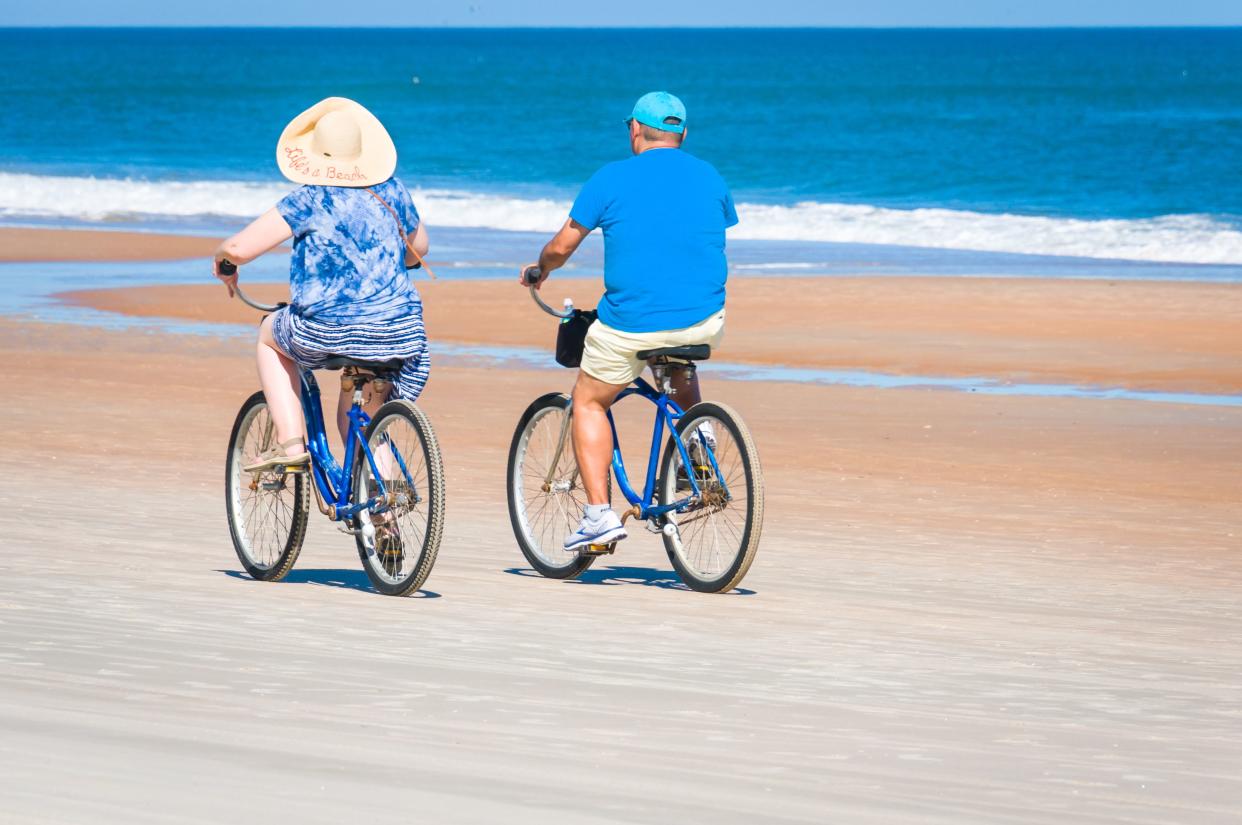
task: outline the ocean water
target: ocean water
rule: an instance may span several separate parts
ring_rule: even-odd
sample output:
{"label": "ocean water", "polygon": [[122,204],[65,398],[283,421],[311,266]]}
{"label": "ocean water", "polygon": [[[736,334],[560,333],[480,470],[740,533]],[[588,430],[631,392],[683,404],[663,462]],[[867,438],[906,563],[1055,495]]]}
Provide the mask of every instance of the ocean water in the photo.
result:
{"label": "ocean water", "polygon": [[288,119],[323,96],[345,95],[363,102],[385,122],[399,147],[399,173],[412,187],[430,227],[452,228],[474,258],[509,267],[520,246],[559,225],[578,186],[600,165],[629,153],[623,121],[638,94],[660,87],[680,94],[690,109],[688,149],[716,165],[733,188],[743,222],[729,234],[735,262],[761,273],[765,266],[829,274],[849,264],[865,271],[1043,271],[1068,275],[1238,279],[1242,258],[1242,29],[1042,30],[307,30],[283,29],[145,30],[0,30],[0,83],[7,107],[0,126],[0,220],[10,223],[77,223],[224,231],[265,209],[288,188],[275,169],[274,141]]}

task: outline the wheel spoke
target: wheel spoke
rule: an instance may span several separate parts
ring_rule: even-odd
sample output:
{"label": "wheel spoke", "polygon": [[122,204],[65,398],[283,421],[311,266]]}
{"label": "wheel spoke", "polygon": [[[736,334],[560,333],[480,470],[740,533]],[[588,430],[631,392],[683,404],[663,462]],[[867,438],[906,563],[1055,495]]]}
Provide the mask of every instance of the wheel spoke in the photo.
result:
{"label": "wheel spoke", "polygon": [[[747,528],[753,516],[752,505],[756,491],[752,488],[748,448],[737,440],[733,423],[709,414],[685,421],[680,429],[694,458],[699,447],[688,434],[706,432],[700,427],[709,423],[715,438],[711,450],[716,465],[709,478],[698,481],[700,499],[685,512],[669,514],[668,519],[678,527],[675,536],[666,537],[666,545],[681,565],[683,576],[690,575],[701,589],[716,589],[712,584],[730,575],[748,552],[753,553],[753,541]],[[664,501],[674,501],[686,494],[677,490],[677,475],[683,469],[679,453],[674,449],[665,465],[662,492]],[[706,465],[712,463],[698,458],[693,465]],[[699,473],[695,466],[684,471]],[[726,488],[730,498],[724,498]]]}
{"label": "wheel spoke", "polygon": [[373,582],[385,592],[408,593],[420,585],[438,549],[437,509],[442,507],[442,481],[433,481],[433,445],[421,433],[429,426],[416,409],[408,410],[390,410],[377,419],[366,442],[381,476],[376,480],[364,455],[356,475],[355,500],[360,502],[368,499],[368,482],[381,480],[387,492],[404,499],[370,516],[377,529],[375,553],[364,556],[364,565]]}
{"label": "wheel spoke", "polygon": [[269,448],[275,439],[274,426],[265,403],[259,400],[243,410],[230,451],[231,472],[227,491],[234,544],[247,569],[261,578],[278,578],[288,571],[300,549],[301,527],[305,522],[310,480],[305,474],[278,476],[268,470],[257,475],[245,472],[240,468]]}
{"label": "wheel spoke", "polygon": [[[535,411],[518,437],[511,479],[511,503],[524,550],[548,569],[558,571],[581,569],[579,553],[564,551],[562,539],[576,527],[585,506],[572,445],[567,442],[558,458],[556,454],[565,415],[563,408],[549,405]],[[550,478],[552,489],[544,489]]]}

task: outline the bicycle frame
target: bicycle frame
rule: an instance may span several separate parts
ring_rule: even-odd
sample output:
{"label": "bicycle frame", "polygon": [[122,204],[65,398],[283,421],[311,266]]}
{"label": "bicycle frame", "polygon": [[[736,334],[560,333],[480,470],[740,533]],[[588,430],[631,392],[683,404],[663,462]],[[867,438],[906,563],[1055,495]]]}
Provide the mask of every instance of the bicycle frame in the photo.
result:
{"label": "bicycle frame", "polygon": [[[694,472],[687,472],[692,494],[666,505],[654,505],[657,466],[663,431],[666,425],[678,450],[684,468],[692,467],[687,449],[674,424],[686,413],[681,407],[670,399],[667,391],[659,392],[640,376],[614,399],[614,403],[628,396],[639,395],[657,406],[644,491],[641,497],[633,488],[625,469],[617,431],[611,408],[607,412],[613,443],[612,472],[627,501],[634,507],[640,520],[659,517],[672,511],[683,509],[703,495]],[[558,311],[543,301],[538,292],[539,274],[537,269],[524,271],[523,277],[533,300],[545,313],[563,320],[574,316],[568,300],[564,311]],[[572,408],[572,400],[563,421],[556,451],[551,461],[545,480],[545,490],[552,485],[557,467],[566,445]],[[702,447],[710,462],[715,477],[721,485],[726,500],[732,500],[732,496],[722,475],[713,448],[704,442]]]}
{"label": "bicycle frame", "polygon": [[[666,426],[678,450],[683,466],[690,467],[691,461],[685,444],[676,428],[676,423],[686,412],[665,393],[658,391],[640,376],[634,382],[617,396],[613,404],[629,396],[637,395],[646,399],[655,405],[656,409],[646,477],[642,495],[634,489],[626,471],[612,409],[608,410],[607,415],[612,434],[613,448],[611,464],[614,478],[627,501],[638,510],[637,517],[641,520],[657,518],[669,512],[682,509],[702,495],[694,473],[687,473],[691,489],[690,494],[674,502],[661,505],[654,504],[660,451]],[[561,451],[565,449],[569,431],[567,414],[556,456],[551,463],[553,468],[557,465]],[[724,486],[714,452],[709,445],[703,444],[704,449],[710,460],[716,477]],[[724,491],[726,496],[731,497],[726,487]]]}
{"label": "bicycle frame", "polygon": [[[357,402],[348,409],[349,426],[345,441],[344,465],[338,463],[331,451],[327,438],[319,387],[312,372],[304,369],[301,373],[301,403],[306,424],[308,451],[312,457],[310,471],[325,513],[335,521],[346,521],[356,516],[360,511],[383,512],[387,507],[387,489],[364,435],[370,418]],[[354,502],[351,481],[354,470],[354,463],[359,452],[365,456],[373,477],[377,482],[377,495],[359,503]],[[411,488],[413,483],[404,460],[394,444],[385,436],[386,443]],[[361,450],[349,449],[355,441]]]}

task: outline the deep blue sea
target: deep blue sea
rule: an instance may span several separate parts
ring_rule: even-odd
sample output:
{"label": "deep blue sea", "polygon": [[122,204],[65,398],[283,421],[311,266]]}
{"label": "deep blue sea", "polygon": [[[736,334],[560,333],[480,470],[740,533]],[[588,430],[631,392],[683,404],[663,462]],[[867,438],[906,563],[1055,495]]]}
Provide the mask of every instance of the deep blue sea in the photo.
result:
{"label": "deep blue sea", "polygon": [[[5,104],[0,127],[0,220],[10,223],[91,223],[224,230],[265,209],[287,188],[274,167],[274,141],[289,118],[321,98],[337,94],[361,101],[386,123],[400,151],[399,173],[413,188],[430,227],[450,229],[449,238],[479,238],[478,233],[542,233],[559,225],[577,188],[597,167],[629,153],[623,120],[638,95],[653,89],[673,90],[689,106],[687,149],[716,165],[733,188],[742,220],[729,241],[749,269],[826,271],[846,260],[863,268],[1021,270],[1024,265],[1087,273],[1125,261],[1162,271],[1234,278],[1242,261],[1242,29],[972,30],[274,30],[0,30],[0,82]],[[1167,263],[1217,266],[1160,268]]]}

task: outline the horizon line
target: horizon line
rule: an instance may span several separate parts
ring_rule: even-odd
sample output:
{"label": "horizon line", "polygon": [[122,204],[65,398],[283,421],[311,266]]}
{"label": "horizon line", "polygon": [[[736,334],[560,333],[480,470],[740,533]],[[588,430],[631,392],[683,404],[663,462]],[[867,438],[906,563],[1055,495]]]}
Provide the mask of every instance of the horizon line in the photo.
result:
{"label": "horizon line", "polygon": [[287,31],[299,31],[324,29],[365,31],[382,30],[633,30],[639,31],[658,30],[746,31],[755,30],[782,31],[1000,31],[1069,30],[1242,29],[1242,22],[1234,23],[1127,23],[992,25],[885,25],[767,25],[757,24],[735,25],[661,25],[641,26],[613,24],[575,25],[486,24],[360,25],[313,24],[294,26],[263,24],[183,24],[145,23],[120,25],[67,23],[63,24],[0,24],[0,30],[53,30],[70,29],[93,30],[225,30],[252,29]]}

